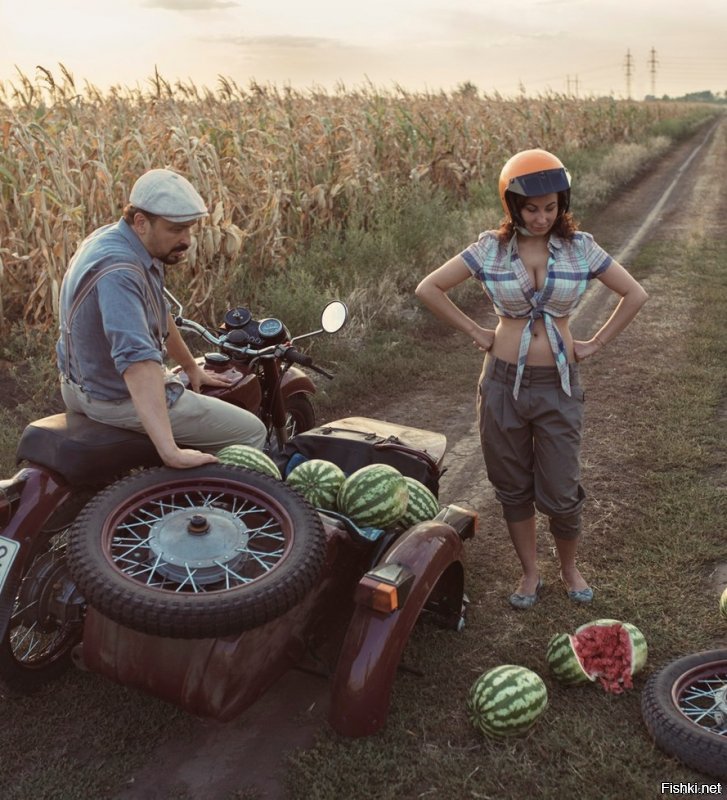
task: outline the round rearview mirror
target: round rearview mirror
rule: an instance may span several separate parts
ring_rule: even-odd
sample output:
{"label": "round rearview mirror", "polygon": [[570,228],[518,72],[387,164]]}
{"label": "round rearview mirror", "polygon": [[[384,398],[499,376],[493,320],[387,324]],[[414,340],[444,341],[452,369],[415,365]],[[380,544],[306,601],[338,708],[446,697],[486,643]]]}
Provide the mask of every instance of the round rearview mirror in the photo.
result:
{"label": "round rearview mirror", "polygon": [[328,333],[334,333],[340,330],[345,324],[348,318],[348,310],[346,305],[340,301],[331,301],[324,309],[321,316],[321,326],[324,331]]}

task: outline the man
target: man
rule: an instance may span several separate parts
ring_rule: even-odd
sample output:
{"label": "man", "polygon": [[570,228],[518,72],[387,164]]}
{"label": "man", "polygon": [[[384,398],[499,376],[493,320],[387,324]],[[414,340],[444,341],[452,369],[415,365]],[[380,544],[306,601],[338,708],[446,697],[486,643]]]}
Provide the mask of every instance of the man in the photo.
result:
{"label": "man", "polygon": [[[209,213],[201,197],[187,179],[168,169],[152,169],[140,177],[133,186],[122,219],[95,231],[81,243],[64,277],[60,294],[60,335],[57,350],[63,400],[68,409],[109,425],[146,432],[166,466],[188,468],[216,461],[215,452],[229,444],[240,443],[262,448],[267,431],[258,416],[217,399],[197,393],[202,385],[225,386],[225,380],[204,371],[194,359],[173,322],[162,293],[165,266],[183,262],[195,222]],[[163,367],[167,354],[186,371],[193,391],[188,391]]]}

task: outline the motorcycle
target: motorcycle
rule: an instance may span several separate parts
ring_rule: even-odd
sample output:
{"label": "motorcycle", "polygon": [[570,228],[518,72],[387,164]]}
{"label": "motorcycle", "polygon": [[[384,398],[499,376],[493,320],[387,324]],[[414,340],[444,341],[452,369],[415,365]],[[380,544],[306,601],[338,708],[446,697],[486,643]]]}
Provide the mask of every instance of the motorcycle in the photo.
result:
{"label": "motorcycle", "polygon": [[[21,436],[16,457],[26,464],[11,479],[0,481],[0,685],[10,692],[31,693],[73,664],[168,701],[196,715],[224,720],[237,716],[287,670],[301,663],[306,653],[327,647],[334,654],[329,671],[332,678],[331,726],[345,736],[370,735],[384,724],[397,665],[416,621],[424,615],[455,631],[463,627],[465,611],[463,545],[475,533],[476,515],[455,505],[445,505],[433,520],[374,532],[363,530],[341,514],[312,507],[284,481],[233,465],[217,464],[186,470],[163,468],[148,437],[95,422],[81,415],[64,413],[30,423]],[[328,458],[348,472],[369,463],[387,463],[437,489],[447,442],[441,434],[363,417],[344,418],[310,430],[291,411],[309,391],[293,364],[312,366],[280,321],[254,321],[238,308],[227,313],[224,328],[214,332],[182,317],[181,306],[175,323],[215,345],[219,353],[205,356],[205,368],[233,374],[230,385],[214,390],[223,400],[265,409],[278,463],[284,473],[295,458]],[[334,302],[323,310],[320,332],[339,330],[346,320],[345,305]]]}
{"label": "motorcycle", "polygon": [[[295,346],[298,341],[323,333],[336,333],[346,324],[347,308],[341,301],[331,301],[322,311],[320,329],[293,337],[281,320],[272,317],[256,320],[247,307],[234,307],[225,312],[223,325],[216,333],[192,320],[184,318],[182,304],[165,288],[165,295],[176,312],[173,316],[175,324],[181,331],[194,333],[217,349],[196,360],[207,370],[230,380],[230,387],[219,388],[204,386],[202,393],[218,397],[258,415],[265,424],[268,432],[266,450],[278,453],[290,437],[315,426],[315,412],[310,398],[316,391],[315,384],[298,365],[306,367],[329,379],[334,376],[313,363],[313,359]],[[182,369],[175,372],[187,387],[190,383]]]}
{"label": "motorcycle", "polygon": [[693,769],[721,779],[727,779],[727,649],[717,649],[687,655],[672,661],[650,676],[642,695],[642,716],[649,732],[657,745],[667,753]]}

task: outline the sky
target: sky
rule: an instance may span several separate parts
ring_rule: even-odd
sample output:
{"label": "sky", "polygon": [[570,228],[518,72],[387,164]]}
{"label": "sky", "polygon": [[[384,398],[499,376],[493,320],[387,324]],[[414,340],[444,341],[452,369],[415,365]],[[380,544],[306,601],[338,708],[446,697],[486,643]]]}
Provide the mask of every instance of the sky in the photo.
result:
{"label": "sky", "polygon": [[104,91],[113,85],[148,88],[155,71],[172,83],[178,80],[215,89],[222,75],[244,88],[252,82],[297,88],[351,89],[370,84],[382,89],[403,88],[410,91],[450,91],[469,82],[481,91],[506,95],[564,93],[585,97],[603,95],[640,99],[649,94],[677,96],[704,90],[727,92],[727,2],[720,0],[448,0],[259,0],[0,0],[0,82],[17,83],[19,71],[34,81],[40,65],[59,78],[62,63],[80,88],[87,82]]}

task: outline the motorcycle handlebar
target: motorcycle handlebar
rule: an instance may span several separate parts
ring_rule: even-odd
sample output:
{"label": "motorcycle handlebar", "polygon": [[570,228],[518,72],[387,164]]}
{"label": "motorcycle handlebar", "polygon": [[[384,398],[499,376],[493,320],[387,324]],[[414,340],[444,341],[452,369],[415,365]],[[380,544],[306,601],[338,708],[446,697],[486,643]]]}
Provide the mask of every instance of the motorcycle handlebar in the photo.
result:
{"label": "motorcycle handlebar", "polygon": [[279,348],[278,353],[282,359],[290,362],[299,364],[308,368],[330,379],[334,377],[332,374],[313,364],[313,360],[311,356],[302,353],[291,346]]}
{"label": "motorcycle handlebar", "polygon": [[326,371],[314,365],[312,357],[299,351],[292,347],[279,348],[278,346],[271,346],[257,350],[244,346],[238,346],[226,341],[224,336],[217,336],[200,324],[177,315],[173,320],[178,328],[196,333],[208,342],[219,347],[223,350],[251,358],[277,356],[287,361],[307,367],[332,380],[334,376]]}
{"label": "motorcycle handlebar", "polygon": [[302,353],[291,347],[284,350],[284,351],[281,355],[284,360],[304,366],[309,367],[313,366],[313,360],[311,356]]}

